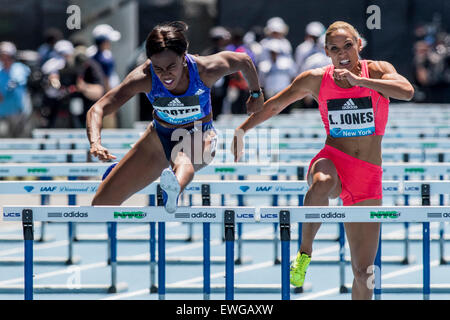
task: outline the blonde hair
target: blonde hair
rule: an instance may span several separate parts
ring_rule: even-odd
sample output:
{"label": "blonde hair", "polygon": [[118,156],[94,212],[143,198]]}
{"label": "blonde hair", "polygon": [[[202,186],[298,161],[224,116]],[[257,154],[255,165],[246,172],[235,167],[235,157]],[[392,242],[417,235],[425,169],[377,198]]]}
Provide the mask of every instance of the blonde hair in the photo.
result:
{"label": "blonde hair", "polygon": [[361,38],[361,37],[357,30],[350,24],[346,22],[342,21],[336,21],[330,25],[326,31],[325,36],[325,45],[327,45],[329,37],[330,37],[332,33],[340,29],[344,29],[350,32],[357,41]]}

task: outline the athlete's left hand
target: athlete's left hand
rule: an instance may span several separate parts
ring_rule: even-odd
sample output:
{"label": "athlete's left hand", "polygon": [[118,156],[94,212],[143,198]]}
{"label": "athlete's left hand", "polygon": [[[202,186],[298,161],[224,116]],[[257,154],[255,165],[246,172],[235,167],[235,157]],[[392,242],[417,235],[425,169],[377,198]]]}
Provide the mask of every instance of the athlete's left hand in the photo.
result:
{"label": "athlete's left hand", "polygon": [[346,80],[348,81],[350,85],[354,86],[359,85],[361,78],[350,71],[346,69],[335,69],[333,75],[334,79],[339,80]]}
{"label": "athlete's left hand", "polygon": [[231,147],[231,151],[234,156],[234,162],[238,162],[242,156],[244,152],[244,138],[245,132],[241,129],[236,129],[234,135]]}
{"label": "athlete's left hand", "polygon": [[247,109],[247,114],[250,115],[250,114],[258,112],[262,110],[264,105],[264,98],[262,93],[258,98],[254,99],[256,98],[249,97],[246,103]]}

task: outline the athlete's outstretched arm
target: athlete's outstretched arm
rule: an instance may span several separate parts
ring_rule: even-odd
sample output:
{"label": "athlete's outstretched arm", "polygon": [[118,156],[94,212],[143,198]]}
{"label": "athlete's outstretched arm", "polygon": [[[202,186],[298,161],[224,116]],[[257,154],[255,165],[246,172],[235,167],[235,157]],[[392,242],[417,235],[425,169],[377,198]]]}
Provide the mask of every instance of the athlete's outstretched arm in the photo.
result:
{"label": "athlete's outstretched arm", "polygon": [[[257,72],[252,60],[246,53],[242,53],[229,51],[224,51],[216,54],[204,57],[203,58],[205,62],[206,70],[206,80],[205,84],[210,87],[221,77],[241,71],[248,84],[250,91],[260,91],[260,85]],[[247,102],[247,109],[248,113],[252,113],[260,111],[262,108],[264,100],[263,95],[256,99],[249,98]]]}
{"label": "athlete's outstretched arm", "polygon": [[249,116],[236,130],[241,130],[245,133],[257,125],[278,114],[285,108],[294,102],[302,99],[308,95],[313,93],[314,81],[317,80],[316,69],[306,71],[297,76],[289,86],[265,102],[262,110]]}
{"label": "athlete's outstretched arm", "polygon": [[270,118],[280,113],[285,108],[294,102],[302,99],[309,94],[314,94],[314,87],[317,86],[317,81],[321,80],[322,75],[318,69],[312,69],[304,72],[297,76],[291,84],[283,90],[265,102],[262,110],[249,116],[238,128],[236,128],[232,146],[232,151],[237,162],[242,155],[243,151],[243,137],[247,131]]}
{"label": "athlete's outstretched arm", "polygon": [[101,145],[101,130],[104,116],[108,115],[116,111],[131,98],[135,95],[141,92],[149,92],[151,89],[151,76],[149,80],[147,72],[149,61],[148,61],[135,69],[116,87],[109,91],[92,106],[87,113],[86,125],[88,138],[90,145],[90,151],[92,155],[99,158],[100,160],[105,161],[112,159],[116,159],[116,157],[110,154],[108,150]]}
{"label": "athlete's outstretched arm", "polygon": [[369,88],[377,91],[387,98],[391,97],[396,99],[409,101],[413,98],[414,92],[414,88],[406,78],[397,73],[396,69],[390,63],[383,61],[373,61],[370,66],[370,70],[372,74],[376,74],[374,78],[359,77],[345,69],[335,69],[334,76],[338,79],[346,78],[350,84]]}

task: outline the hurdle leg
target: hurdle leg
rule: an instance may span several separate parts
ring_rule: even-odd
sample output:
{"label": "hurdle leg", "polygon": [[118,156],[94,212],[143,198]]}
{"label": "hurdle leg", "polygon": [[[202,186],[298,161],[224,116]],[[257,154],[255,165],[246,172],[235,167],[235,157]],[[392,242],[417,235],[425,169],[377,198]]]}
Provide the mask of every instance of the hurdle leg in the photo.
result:
{"label": "hurdle leg", "polygon": [[[278,258],[279,252],[278,253],[279,247],[278,228],[278,224],[276,223],[274,223],[273,251],[274,251],[274,264],[276,265],[281,263],[280,259]],[[277,195],[273,195],[272,198],[272,206],[276,207],[277,205],[278,207],[278,197]],[[271,176],[271,180],[278,180],[278,177],[276,176]]]}
{"label": "hurdle leg", "polygon": [[33,241],[34,237],[33,232],[33,216],[31,210],[22,210],[22,219],[24,242],[24,300],[33,300]]}
{"label": "hurdle leg", "polygon": [[345,232],[344,225],[343,223],[339,223],[339,255],[340,287],[340,293],[349,293],[348,289],[345,285],[345,263],[346,265],[345,258]]}
{"label": "hurdle leg", "polygon": [[382,291],[381,286],[381,272],[382,264],[381,260],[382,254],[382,242],[381,238],[382,230],[382,224],[380,224],[380,231],[378,247],[377,253],[376,255],[374,264],[375,264],[374,274],[375,278],[375,285],[374,290],[375,300],[381,300],[381,295]]}
{"label": "hurdle leg", "polygon": [[[237,257],[234,264],[239,265],[243,263],[242,252],[242,240],[243,228],[243,224],[241,223],[237,223]],[[238,202],[238,206],[244,206],[244,197],[243,195],[239,195],[237,196]],[[244,176],[238,176],[238,180],[244,180]]]}
{"label": "hurdle leg", "polygon": [[237,223],[237,257],[235,261],[236,266],[237,265],[241,265],[243,263],[242,254],[242,239],[243,227],[242,223]]}
{"label": "hurdle leg", "polygon": [[[41,242],[45,241],[45,230],[46,222],[43,222],[42,220],[40,227],[40,237],[37,241]],[[42,194],[41,198],[43,196]]]}
{"label": "hurdle leg", "polygon": [[430,298],[430,223],[428,222],[424,222],[423,225],[423,299],[425,300],[429,300]]}
{"label": "hurdle leg", "polygon": [[279,244],[280,240],[278,236],[278,223],[274,223],[273,225],[274,231],[274,264],[277,265],[277,264],[281,264],[281,260],[278,258],[279,254]]}
{"label": "hurdle leg", "polygon": [[290,215],[289,211],[280,211],[280,227],[281,251],[281,300],[290,300],[290,279],[289,281],[290,273]]}
{"label": "hurdle leg", "polygon": [[[444,223],[442,222],[440,222],[439,227],[439,244],[440,260],[440,264],[443,265],[447,264],[447,262],[445,259],[445,253],[444,249],[445,241],[444,237],[445,231]],[[445,195],[441,194],[439,196],[439,205],[442,206],[444,205],[444,196]],[[440,175],[440,180],[444,180],[444,176],[442,175]]]}
{"label": "hurdle leg", "polygon": [[[422,242],[423,248],[423,300],[429,300],[430,296],[430,222],[423,222],[423,238]],[[430,206],[430,184],[422,184],[421,186],[422,206]]]}
{"label": "hurdle leg", "polygon": [[446,265],[447,263],[446,259],[445,258],[445,240],[444,236],[445,232],[444,223],[442,222],[440,222],[439,227],[439,242],[440,260],[440,264],[442,265]]}
{"label": "hurdle leg", "polygon": [[[194,240],[194,236],[193,225],[192,223],[188,223],[188,236],[186,240],[186,242],[192,242]],[[189,196],[189,206],[193,206],[193,196],[191,193]]]}
{"label": "hurdle leg", "polygon": [[[404,265],[410,264],[409,263],[409,223],[405,221],[404,226],[405,233],[404,244],[404,257],[402,262],[400,262]],[[404,195],[404,204],[405,206],[409,206],[409,195]],[[408,162],[409,158],[408,157],[404,158],[404,162]],[[409,180],[409,176],[404,176],[405,181]]]}
{"label": "hurdle leg", "polygon": [[[71,222],[68,222],[68,242],[69,240],[68,247],[68,258],[66,261],[66,265],[70,265],[73,264],[73,245],[75,237],[75,223]],[[68,195],[68,206],[72,206],[76,205],[76,195]],[[69,175],[68,180],[71,181],[75,180],[78,178],[70,176]]]}
{"label": "hurdle leg", "polygon": [[401,264],[405,265],[409,264],[409,224],[410,223],[406,222],[404,224],[404,235],[405,233],[404,240],[404,257],[401,263]]}
{"label": "hurdle leg", "polygon": [[111,285],[109,289],[108,288],[108,293],[116,293],[117,291],[117,224],[116,222],[113,222],[109,223],[109,236],[111,245],[110,248],[111,249],[110,256],[111,278]]}
{"label": "hurdle leg", "polygon": [[204,300],[209,300],[210,298],[211,289],[210,282],[210,263],[210,223],[203,223],[203,292]]}
{"label": "hurdle leg", "polygon": [[234,211],[227,210],[225,211],[224,220],[225,244],[226,245],[225,266],[225,300],[234,300],[234,254],[235,226]]}
{"label": "hurdle leg", "polygon": [[68,247],[68,258],[65,263],[66,265],[70,265],[73,264],[73,243],[74,235],[73,230],[74,232],[73,224],[72,222],[68,222],[68,242],[69,240]]}
{"label": "hurdle leg", "polygon": [[158,222],[158,288],[159,300],[165,300],[165,295],[166,291],[165,284],[165,228],[165,223],[163,222]]}
{"label": "hurdle leg", "polygon": [[[225,235],[224,228],[221,228],[221,238],[224,243],[225,240]],[[225,195],[223,194],[221,194],[221,206],[225,206]],[[225,180],[225,176],[222,175],[221,178],[221,180]]]}
{"label": "hurdle leg", "polygon": [[[296,251],[299,251],[301,246],[302,232],[302,223],[298,223],[298,238],[297,242],[298,246],[298,250]],[[298,195],[298,204],[299,206],[303,206],[304,202],[304,195]]]}
{"label": "hurdle leg", "polygon": [[155,233],[156,226],[155,222],[151,222],[150,225],[150,240],[149,238],[150,246],[150,293],[157,293],[156,276],[155,270],[156,266],[156,231]]}
{"label": "hurdle leg", "polygon": [[[47,223],[45,222],[41,222],[40,237],[41,238],[37,241],[41,242],[45,241],[45,227]],[[40,196],[41,200],[41,205],[49,205],[50,195],[49,195],[45,194],[47,195],[42,195]],[[52,178],[50,177],[41,177],[40,180],[52,180]]]}
{"label": "hurdle leg", "polygon": [[[149,234],[150,264],[150,293],[156,293],[157,291],[156,281],[155,277],[156,273],[155,274],[156,262],[156,237],[155,232],[156,226],[155,222],[151,222],[149,223],[150,231],[149,229],[150,234]],[[149,195],[149,206],[155,206],[156,201],[155,200],[155,195]]]}

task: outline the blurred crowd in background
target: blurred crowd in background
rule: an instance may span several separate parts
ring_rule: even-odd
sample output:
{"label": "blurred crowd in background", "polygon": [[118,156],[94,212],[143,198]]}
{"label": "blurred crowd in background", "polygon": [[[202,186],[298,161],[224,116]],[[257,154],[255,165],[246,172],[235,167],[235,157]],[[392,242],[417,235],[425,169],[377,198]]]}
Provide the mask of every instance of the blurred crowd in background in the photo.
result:
{"label": "blurred crowd in background", "polygon": [[[115,69],[114,53],[110,45],[121,38],[121,33],[105,23],[94,27],[92,34],[92,43],[87,43],[77,38],[64,39],[61,31],[57,29],[45,29],[45,42],[33,51],[19,51],[13,43],[5,41],[0,42],[0,137],[25,137],[30,136],[32,128],[85,128],[86,112],[103,94],[120,83],[120,79]],[[273,17],[263,26],[256,26],[248,30],[237,28],[233,29],[217,26],[205,33],[205,41],[210,41],[210,47],[202,52],[190,52],[194,54],[208,55],[226,50],[247,53],[252,59],[257,69],[266,100],[289,85],[294,78],[303,71],[328,65],[332,61],[325,55],[325,27],[320,21],[312,21],[306,26],[304,39],[299,39],[298,43],[291,43],[286,37],[290,28],[281,17]],[[415,102],[430,103],[450,103],[450,35],[431,23],[418,26],[415,30],[416,41],[411,51],[414,56],[413,73],[415,79],[409,79],[416,88]],[[245,102],[248,97],[248,85],[240,72],[220,79],[212,89],[212,102],[214,119],[221,114],[236,114],[245,113]],[[316,108],[316,102],[310,97],[289,106],[283,112],[289,113],[294,108]],[[130,65],[129,70],[146,60],[142,45],[137,50],[136,59]],[[104,127],[117,128],[117,120],[115,114],[105,118]]]}

